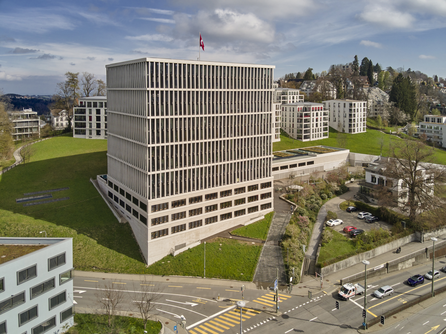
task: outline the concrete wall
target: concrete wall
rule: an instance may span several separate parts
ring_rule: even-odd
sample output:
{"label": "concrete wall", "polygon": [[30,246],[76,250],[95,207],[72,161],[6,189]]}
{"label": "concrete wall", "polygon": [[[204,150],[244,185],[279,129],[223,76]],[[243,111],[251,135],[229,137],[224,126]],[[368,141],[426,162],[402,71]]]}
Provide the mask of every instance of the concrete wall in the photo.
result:
{"label": "concrete wall", "polygon": [[372,155],[364,154],[350,152],[349,157],[349,161],[352,166],[360,166],[364,163],[370,163],[378,159],[380,157],[376,155]]}
{"label": "concrete wall", "polygon": [[337,271],[342,270],[357,264],[364,260],[368,260],[379,255],[395,249],[404,245],[411,242],[416,241],[416,235],[414,234],[409,235],[409,236],[396,240],[384,245],[378,247],[370,251],[358,254],[349,258],[333,264],[322,268],[320,273],[324,276],[328,275]]}

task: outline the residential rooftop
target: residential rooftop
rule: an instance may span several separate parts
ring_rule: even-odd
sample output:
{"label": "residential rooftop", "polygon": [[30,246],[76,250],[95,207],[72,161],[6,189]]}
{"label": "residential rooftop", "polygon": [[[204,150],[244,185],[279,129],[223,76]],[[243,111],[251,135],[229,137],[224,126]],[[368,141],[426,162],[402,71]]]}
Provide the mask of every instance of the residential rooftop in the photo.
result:
{"label": "residential rooftop", "polygon": [[39,244],[41,245],[19,244],[0,244],[0,265],[4,263],[20,257],[41,249],[49,245],[45,245]]}

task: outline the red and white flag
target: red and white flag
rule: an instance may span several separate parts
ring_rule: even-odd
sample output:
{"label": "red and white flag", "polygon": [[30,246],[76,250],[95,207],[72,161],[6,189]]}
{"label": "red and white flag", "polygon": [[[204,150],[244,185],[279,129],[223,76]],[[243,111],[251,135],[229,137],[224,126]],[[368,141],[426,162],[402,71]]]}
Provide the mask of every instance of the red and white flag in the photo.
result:
{"label": "red and white flag", "polygon": [[201,36],[201,32],[200,34],[200,38],[199,42],[200,44],[199,45],[202,49],[204,52],[204,42]]}

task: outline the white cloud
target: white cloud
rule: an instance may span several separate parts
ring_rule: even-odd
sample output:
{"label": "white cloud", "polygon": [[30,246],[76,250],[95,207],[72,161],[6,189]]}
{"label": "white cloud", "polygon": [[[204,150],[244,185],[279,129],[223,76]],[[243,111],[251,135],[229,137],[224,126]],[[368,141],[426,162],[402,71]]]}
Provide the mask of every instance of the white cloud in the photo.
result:
{"label": "white cloud", "polygon": [[0,80],[11,81],[21,81],[22,79],[21,77],[13,75],[6,74],[6,72],[4,72],[0,71]]}
{"label": "white cloud", "polygon": [[362,40],[360,43],[360,45],[368,46],[378,48],[382,48],[382,44],[375,42],[374,42],[367,40]]}
{"label": "white cloud", "polygon": [[129,40],[144,41],[160,41],[169,42],[173,40],[171,37],[165,35],[159,34],[155,34],[151,35],[149,34],[145,34],[147,35],[133,36],[126,36],[125,38]]}
{"label": "white cloud", "polygon": [[146,20],[160,23],[170,24],[174,24],[175,22],[174,20],[170,19],[154,18],[142,18],[142,20]]}
{"label": "white cloud", "polygon": [[427,55],[420,55],[419,58],[422,59],[436,59],[436,58],[435,56]]}
{"label": "white cloud", "polygon": [[378,1],[374,1],[367,5],[358,17],[363,20],[370,23],[374,24],[383,28],[395,28],[399,29],[404,28],[412,28],[415,21],[415,18],[411,14],[400,11],[394,8],[390,2]]}
{"label": "white cloud", "polygon": [[431,14],[437,16],[437,15],[442,16],[446,16],[446,1],[442,0],[399,0],[398,2],[402,9],[403,8],[410,9],[416,12],[426,14]]}
{"label": "white cloud", "polygon": [[68,18],[61,15],[50,13],[47,9],[23,7],[16,13],[0,13],[0,27],[10,30],[22,31],[34,33],[44,33],[49,31],[62,30],[73,30],[75,26]]}

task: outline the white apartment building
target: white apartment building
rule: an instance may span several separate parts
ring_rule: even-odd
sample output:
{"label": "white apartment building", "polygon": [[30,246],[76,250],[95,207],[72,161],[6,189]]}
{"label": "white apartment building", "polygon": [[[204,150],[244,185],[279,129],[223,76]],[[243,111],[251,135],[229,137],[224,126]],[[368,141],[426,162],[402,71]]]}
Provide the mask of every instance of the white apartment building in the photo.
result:
{"label": "white apartment building", "polygon": [[98,177],[99,186],[114,207],[128,220],[147,263],[151,264],[169,254],[175,254],[199,244],[203,239],[240,224],[246,225],[262,218],[267,213],[273,211],[272,142],[272,118],[274,66],[150,58],[144,58],[125,62],[107,65],[107,84],[109,124],[108,145],[108,175]]}
{"label": "white apartment building", "polygon": [[370,87],[362,89],[367,97],[367,101],[368,111],[367,117],[375,117],[380,116],[383,118],[388,118],[389,114],[390,104],[389,99],[389,95],[378,87]]}
{"label": "white apartment building", "polygon": [[427,140],[431,141],[442,147],[446,147],[446,116],[430,115],[424,115],[424,121],[419,123],[418,130],[418,136],[422,135],[426,135]]}
{"label": "white apartment building", "polygon": [[68,127],[69,121],[68,112],[65,110],[57,109],[55,110],[51,110],[51,125],[53,129],[58,130],[63,130]]}
{"label": "white apartment building", "polygon": [[13,131],[12,136],[14,141],[21,140],[28,138],[34,138],[32,137],[40,138],[40,123],[39,118],[37,113],[31,109],[24,109],[21,111],[8,111],[9,118],[13,124]]}
{"label": "white apartment building", "polygon": [[92,97],[83,97],[79,99],[78,105],[73,108],[73,137],[77,138],[98,139],[107,139],[107,96],[94,96]]}
{"label": "white apartment building", "polygon": [[280,141],[280,130],[282,122],[281,117],[282,119],[281,112],[281,105],[284,104],[295,103],[304,101],[304,97],[300,93],[299,89],[283,88],[278,88],[276,83],[274,86],[275,87],[273,108],[274,112],[273,119],[273,142],[277,142]]}
{"label": "white apartment building", "polygon": [[347,100],[331,100],[323,102],[325,109],[329,110],[329,126],[340,132],[349,133],[353,134],[366,132],[367,105],[367,101]]}
{"label": "white apartment building", "polygon": [[289,134],[292,138],[304,141],[310,141],[328,138],[329,136],[328,112],[321,103],[299,102],[300,103],[282,104],[282,129]]}
{"label": "white apartment building", "polygon": [[[0,258],[0,334],[21,334],[60,333],[64,332],[73,325],[73,288],[72,273],[73,267],[72,238],[11,238],[1,237],[0,242],[0,247],[5,255]],[[18,257],[14,255],[19,251],[23,255]]]}

